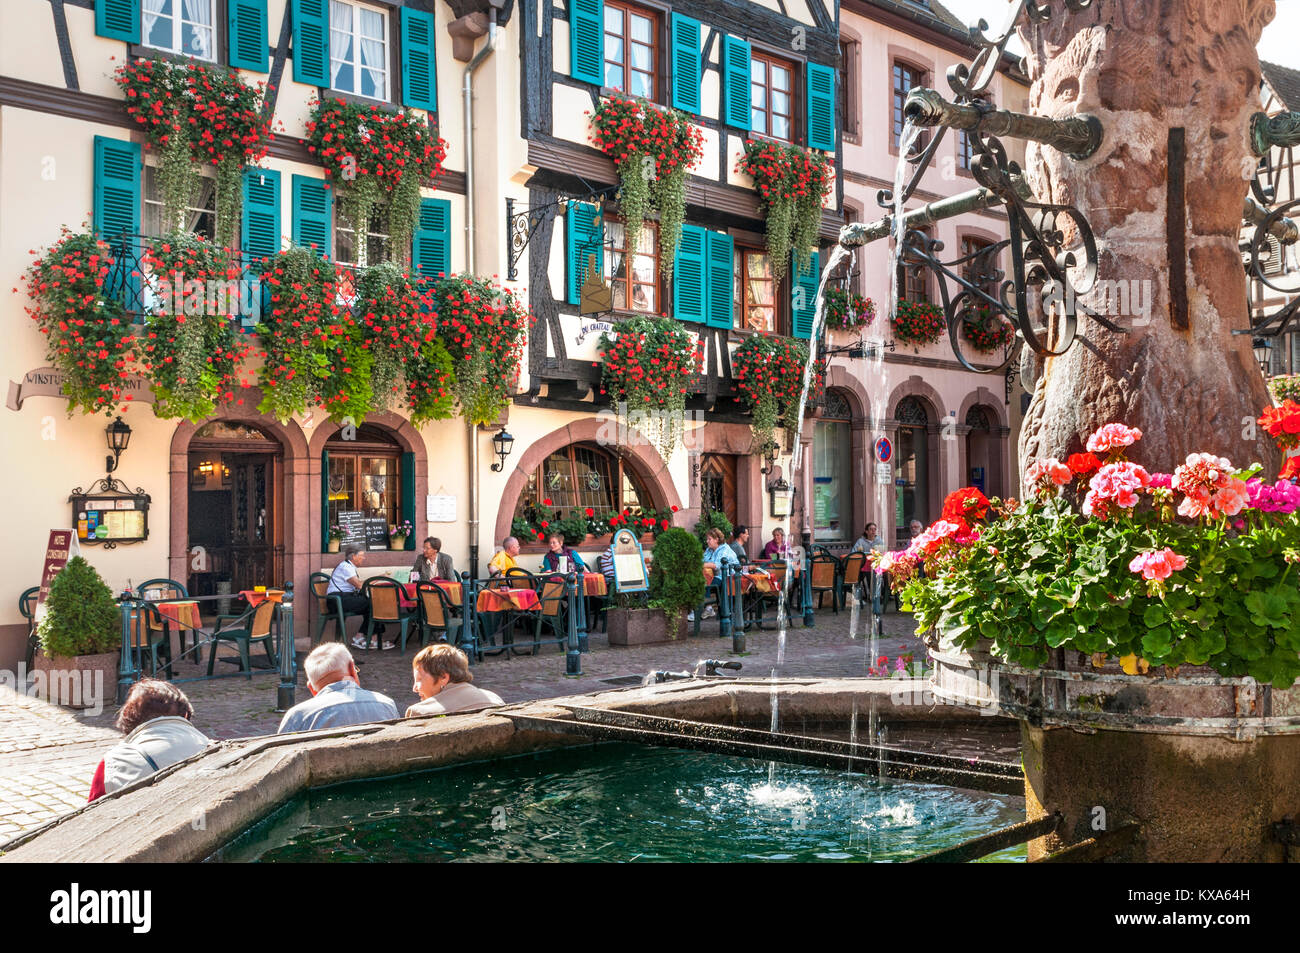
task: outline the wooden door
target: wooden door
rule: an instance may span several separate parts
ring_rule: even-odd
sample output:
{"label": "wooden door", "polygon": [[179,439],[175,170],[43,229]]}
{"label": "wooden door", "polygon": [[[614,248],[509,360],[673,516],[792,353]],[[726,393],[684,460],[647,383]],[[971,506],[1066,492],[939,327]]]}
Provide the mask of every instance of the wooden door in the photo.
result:
{"label": "wooden door", "polygon": [[737,492],[737,458],[733,455],[705,454],[702,459],[700,476],[701,512],[714,511],[723,512],[734,527],[738,519]]}

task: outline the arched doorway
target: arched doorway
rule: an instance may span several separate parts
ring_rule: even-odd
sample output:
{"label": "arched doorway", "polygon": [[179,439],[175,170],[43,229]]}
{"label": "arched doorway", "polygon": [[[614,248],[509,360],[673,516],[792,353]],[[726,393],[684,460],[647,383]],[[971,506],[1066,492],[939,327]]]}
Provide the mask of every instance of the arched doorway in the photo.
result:
{"label": "arched doorway", "polygon": [[188,475],[187,517],[188,589],[192,595],[214,595],[226,589],[235,593],[259,585],[274,585],[284,578],[284,449],[279,441],[251,423],[220,420],[207,423],[194,432],[187,449]]}
{"label": "arched doorway", "polygon": [[910,538],[909,525],[914,519],[926,526],[933,520],[929,511],[930,481],[934,476],[929,448],[929,414],[921,400],[913,396],[907,396],[900,400],[895,411],[898,427],[896,479],[904,481],[898,486],[895,521],[896,538],[901,544]]}
{"label": "arched doorway", "polygon": [[854,515],[852,416],[850,404],[844,393],[837,389],[831,389],[826,392],[824,407],[814,426],[813,457],[813,524],[814,540],[819,543],[844,542],[854,538]]}

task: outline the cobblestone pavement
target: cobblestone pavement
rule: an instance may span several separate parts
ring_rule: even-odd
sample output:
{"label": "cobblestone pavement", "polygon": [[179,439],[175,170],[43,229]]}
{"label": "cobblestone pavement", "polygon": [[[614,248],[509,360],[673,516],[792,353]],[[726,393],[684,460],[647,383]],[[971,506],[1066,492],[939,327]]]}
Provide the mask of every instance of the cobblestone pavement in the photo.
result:
{"label": "cobblestone pavement", "polygon": [[[112,727],[116,705],[94,715],[73,712],[18,693],[6,684],[0,687],[0,842],[84,804],[91,777],[105,750],[121,737]],[[476,684],[512,702],[610,689],[624,683],[606,681],[661,670],[690,670],[702,658],[730,659],[731,640],[719,638],[717,621],[704,620],[699,640],[633,647],[611,647],[602,632],[590,634],[590,652],[581,656],[581,677],[565,678],[565,654],[555,646],[543,646],[538,655],[492,656],[472,668]],[[278,677],[269,671],[247,679],[239,676],[181,684],[195,707],[195,725],[211,737],[224,739],[274,733],[282,716],[275,712]],[[851,637],[849,613],[832,614],[829,610],[817,614],[815,627],[790,626],[779,671],[780,676],[865,677],[871,645],[866,637],[867,616],[863,615],[856,638]],[[355,651],[363,686],[390,695],[402,711],[414,701],[410,665],[413,649],[406,651]],[[778,667],[779,639],[776,630],[749,630],[741,676],[767,677]],[[924,656],[909,615],[887,614],[877,651],[892,658],[909,652]],[[300,638],[297,701],[309,698],[301,663],[309,642]],[[176,676],[182,679],[199,674],[197,666],[179,661]]]}

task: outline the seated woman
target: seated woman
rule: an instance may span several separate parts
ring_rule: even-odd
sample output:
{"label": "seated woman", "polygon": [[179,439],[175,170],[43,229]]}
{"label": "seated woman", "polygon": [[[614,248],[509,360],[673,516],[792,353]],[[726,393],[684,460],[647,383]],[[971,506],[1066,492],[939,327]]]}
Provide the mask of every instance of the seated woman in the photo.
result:
{"label": "seated woman", "polygon": [[725,535],[722,530],[715,527],[710,529],[706,535],[706,546],[703,557],[703,562],[705,566],[716,571],[724,565],[740,566],[740,562],[731,546],[727,544]]}
{"label": "seated woman", "polygon": [[473,676],[469,671],[467,655],[459,649],[447,644],[435,644],[423,648],[413,659],[413,690],[422,700],[408,707],[406,717],[448,713],[504,705],[503,700],[495,693],[477,688],[471,684]]}
{"label": "seated woman", "polygon": [[789,554],[789,548],[786,543],[784,528],[778,527],[773,530],[773,537],[765,546],[762,552],[762,558],[766,560],[776,559],[781,560],[787,559]]}
{"label": "seated woman", "polygon": [[543,558],[542,567],[543,572],[586,572],[586,567],[580,556],[564,543],[564,536],[560,533],[551,533],[548,539],[549,550]]}
{"label": "seated woman", "polygon": [[204,750],[212,742],[191,724],[194,709],[183,692],[169,682],[145,678],[134,685],[118,715],[116,727],[126,735],[123,742],[110,749],[95,771],[88,800],[93,801],[106,794],[110,794]]}

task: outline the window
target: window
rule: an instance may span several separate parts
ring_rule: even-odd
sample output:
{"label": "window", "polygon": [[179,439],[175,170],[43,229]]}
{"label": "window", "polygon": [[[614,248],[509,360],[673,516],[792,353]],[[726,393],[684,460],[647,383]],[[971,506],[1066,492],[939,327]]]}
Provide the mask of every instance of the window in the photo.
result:
{"label": "window", "polygon": [[912,520],[919,520],[923,526],[929,524],[927,502],[929,494],[928,477],[930,468],[929,419],[926,409],[918,399],[909,396],[902,399],[897,406],[895,416],[898,422],[896,457],[896,483],[900,488],[897,496],[895,530],[897,543],[902,547],[910,538],[909,526]]}
{"label": "window", "polygon": [[[997,277],[997,257],[990,253],[967,261],[963,266],[963,278],[979,287],[991,297],[998,299],[999,281]],[[961,239],[961,257],[963,258],[983,252],[991,248],[993,243],[977,237],[966,236]]]}
{"label": "window", "polygon": [[778,287],[773,275],[770,260],[766,252],[754,248],[738,247],[735,256],[735,302],[736,326],[743,329],[773,333],[786,333],[778,330],[781,316],[778,304]]}
{"label": "window", "polygon": [[[929,302],[927,270],[920,264],[908,264],[900,258],[898,278],[898,287],[901,299],[914,303]],[[921,233],[927,241],[931,237],[928,229],[920,229]],[[903,256],[906,258],[906,248]]]}
{"label": "window", "polygon": [[141,14],[141,36],[143,45],[154,49],[215,62],[214,0],[143,0]]}
{"label": "window", "polygon": [[527,519],[547,519],[557,514],[561,518],[574,514],[583,515],[588,507],[599,517],[627,508],[633,510],[654,506],[653,501],[626,467],[623,460],[598,447],[585,444],[572,444],[553,453],[531,474],[516,506],[515,516]]}
{"label": "window", "polygon": [[957,142],[958,164],[959,168],[969,171],[971,167],[972,155],[972,145],[971,140],[968,134],[965,130],[959,130]]}
{"label": "window", "polygon": [[792,142],[793,112],[793,67],[788,63],[754,51],[751,58],[751,133],[788,142]]}
{"label": "window", "polygon": [[841,39],[839,44],[840,54],[839,98],[840,104],[840,114],[843,118],[843,134],[845,138],[856,142],[859,138],[859,100],[858,79],[860,68],[860,44],[852,40]]}
{"label": "window", "polygon": [[[216,183],[215,178],[205,175],[199,177],[196,190],[186,207],[179,230],[197,235],[210,240],[215,240],[215,199]],[[143,229],[146,235],[160,237],[176,231],[175,227],[163,222],[163,205],[157,168],[146,164],[144,171],[144,206]]]}
{"label": "window", "polygon": [[[892,70],[893,93],[892,124],[892,151],[897,152],[905,124],[904,113],[904,105],[910,89],[927,86],[927,75],[925,71],[900,61],[895,61]],[[923,132],[918,138],[910,154],[916,154],[924,149],[928,140],[928,132]]]}
{"label": "window", "polygon": [[[364,267],[359,260],[359,250],[354,228],[341,215],[336,204],[334,235],[335,239],[335,261],[343,267],[339,280],[339,305],[350,307],[355,301],[355,274]],[[381,211],[376,209],[372,212],[366,236],[366,265],[372,265],[389,259],[389,241]]]}
{"label": "window", "polygon": [[391,525],[397,524],[401,511],[400,484],[401,449],[388,434],[377,428],[363,425],[355,430],[355,440],[342,440],[342,430],[327,442],[325,448],[328,458],[327,489],[328,505],[327,526],[338,525],[338,513],[360,510],[367,518],[384,518]]}
{"label": "window", "polygon": [[387,101],[389,97],[388,19],[386,13],[378,9],[342,0],[331,0],[331,28],[330,35],[331,83],[333,89],[372,99]]}
{"label": "window", "polygon": [[657,227],[648,222],[643,223],[637,249],[629,256],[623,223],[606,219],[607,235],[611,243],[606,246],[606,272],[610,277],[614,309],[647,313],[660,314],[658,242]]}
{"label": "window", "polygon": [[656,48],[657,22],[654,14],[627,4],[606,0],[604,7],[604,86],[632,95],[656,102],[657,52]]}

